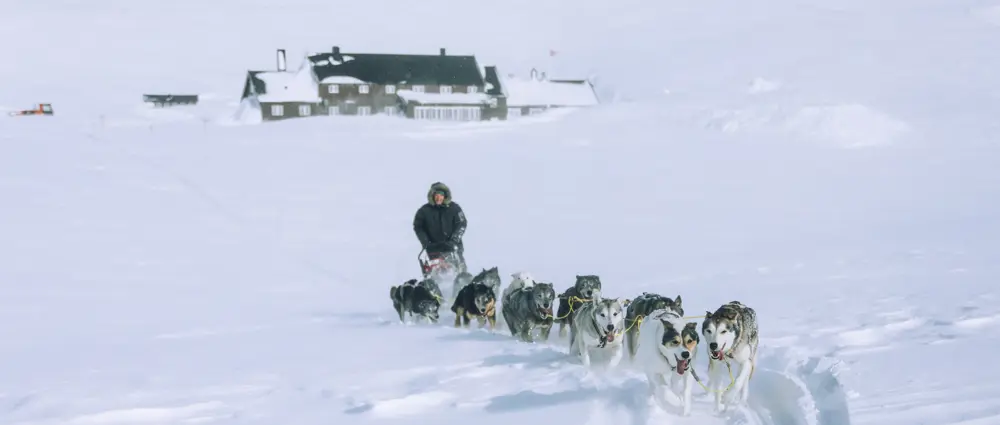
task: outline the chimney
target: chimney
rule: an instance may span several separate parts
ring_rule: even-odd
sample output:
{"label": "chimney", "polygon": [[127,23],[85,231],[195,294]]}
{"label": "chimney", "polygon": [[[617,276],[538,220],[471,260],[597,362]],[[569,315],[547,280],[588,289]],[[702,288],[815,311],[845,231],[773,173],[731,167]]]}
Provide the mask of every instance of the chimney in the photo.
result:
{"label": "chimney", "polygon": [[338,55],[340,54],[340,50],[339,46],[333,46],[332,51],[332,52],[334,55]]}
{"label": "chimney", "polygon": [[440,47],[440,56],[446,56],[446,49],[442,47],[441,49]]}
{"label": "chimney", "polygon": [[339,46],[333,46],[332,51],[332,57],[334,61],[341,62],[343,59],[340,50]]}
{"label": "chimney", "polygon": [[277,71],[286,71],[286,57],[284,49],[277,49]]}

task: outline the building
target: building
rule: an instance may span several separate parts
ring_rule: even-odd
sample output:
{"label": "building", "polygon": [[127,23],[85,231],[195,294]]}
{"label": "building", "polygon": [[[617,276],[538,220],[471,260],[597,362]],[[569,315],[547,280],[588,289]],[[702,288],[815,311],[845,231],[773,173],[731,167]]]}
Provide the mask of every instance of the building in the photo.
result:
{"label": "building", "polygon": [[[482,72],[474,55],[448,55],[443,47],[437,55],[346,53],[335,46],[328,52],[308,55],[296,71],[288,71],[284,50],[277,50],[277,69],[273,71],[248,71],[241,99],[244,105],[259,109],[262,120],[267,121],[319,115],[396,115],[414,119],[469,121],[507,119],[510,105],[514,105],[518,110],[510,115],[522,115],[554,107],[587,106],[597,103],[592,86],[586,81],[550,81],[541,79],[533,72],[531,81],[502,80],[494,66],[486,66]],[[538,87],[545,89],[545,93],[530,93]],[[593,99],[588,98],[587,89]]]}
{"label": "building", "polygon": [[506,102],[507,117],[515,117],[540,114],[552,108],[587,107],[599,105],[599,100],[592,84],[587,80],[549,80],[544,73],[531,69],[530,78],[524,79],[509,75],[500,79],[500,83]]}

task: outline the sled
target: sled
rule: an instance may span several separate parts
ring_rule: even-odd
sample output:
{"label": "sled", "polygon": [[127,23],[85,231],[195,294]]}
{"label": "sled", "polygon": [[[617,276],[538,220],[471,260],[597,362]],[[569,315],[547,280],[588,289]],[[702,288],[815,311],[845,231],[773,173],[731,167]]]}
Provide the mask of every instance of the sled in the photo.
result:
{"label": "sled", "polygon": [[456,253],[438,253],[432,254],[428,253],[423,248],[418,255],[418,262],[420,263],[422,274],[424,279],[430,278],[437,281],[440,276],[457,274],[459,267],[459,260]]}
{"label": "sled", "polygon": [[11,116],[42,115],[53,115],[53,110],[51,104],[46,103],[38,104],[37,109],[14,111],[7,113]]}

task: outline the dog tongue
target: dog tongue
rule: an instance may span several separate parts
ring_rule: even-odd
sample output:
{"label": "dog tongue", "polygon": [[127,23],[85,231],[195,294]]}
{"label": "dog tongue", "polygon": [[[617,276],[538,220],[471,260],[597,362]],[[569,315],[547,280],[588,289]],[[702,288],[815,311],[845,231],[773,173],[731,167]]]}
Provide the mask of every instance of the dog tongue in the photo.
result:
{"label": "dog tongue", "polygon": [[684,374],[688,368],[689,360],[680,360],[677,366],[677,370],[678,374]]}
{"label": "dog tongue", "polygon": [[613,341],[615,337],[614,332],[611,332],[607,334],[606,339],[609,342]]}

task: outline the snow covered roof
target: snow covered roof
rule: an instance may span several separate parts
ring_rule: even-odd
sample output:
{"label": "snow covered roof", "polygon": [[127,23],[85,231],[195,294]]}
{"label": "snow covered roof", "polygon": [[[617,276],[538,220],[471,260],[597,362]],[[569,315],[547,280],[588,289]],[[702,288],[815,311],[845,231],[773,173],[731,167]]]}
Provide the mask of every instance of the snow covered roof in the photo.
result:
{"label": "snow covered roof", "polygon": [[501,82],[503,89],[507,96],[507,106],[540,106],[547,105],[570,106],[591,106],[599,104],[596,94],[590,84],[586,81],[580,82],[525,79],[502,77]]}
{"label": "snow covered roof", "polygon": [[395,94],[406,102],[414,102],[422,104],[481,104],[488,103],[491,97],[486,94],[481,92],[473,93],[434,93],[418,92],[410,90],[398,90]]}
{"label": "snow covered roof", "polygon": [[367,82],[357,78],[348,76],[338,76],[329,76],[322,79],[320,83],[327,84],[367,84]]}
{"label": "snow covered roof", "polygon": [[273,71],[258,72],[251,75],[264,84],[256,93],[259,101],[271,103],[284,102],[296,102],[317,103],[321,101],[319,95],[318,86],[309,67],[303,67],[296,71],[287,72]]}

